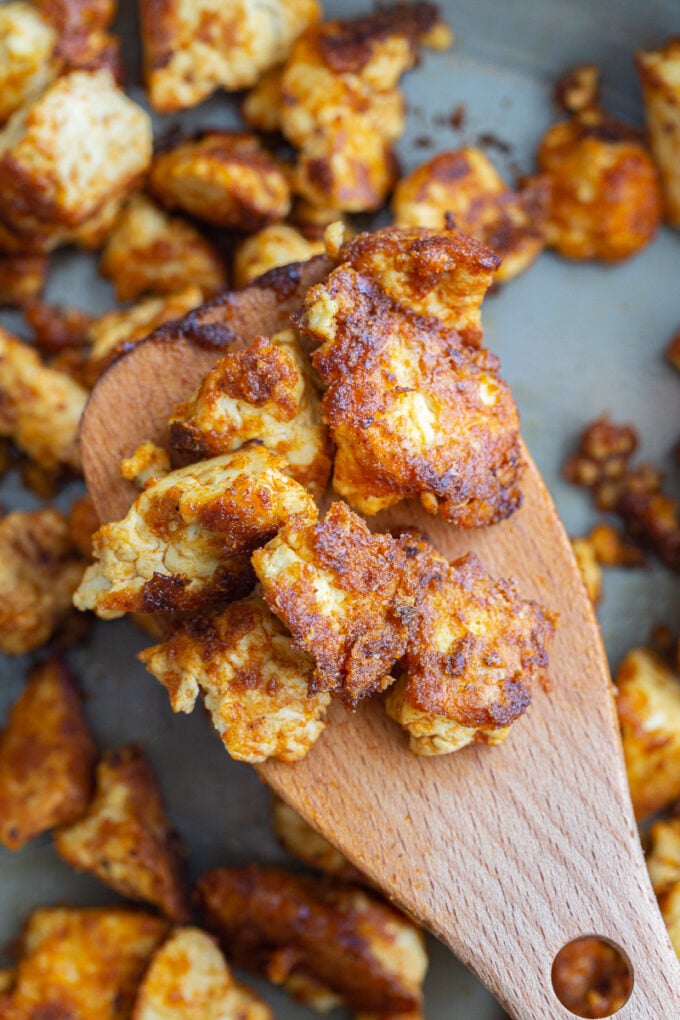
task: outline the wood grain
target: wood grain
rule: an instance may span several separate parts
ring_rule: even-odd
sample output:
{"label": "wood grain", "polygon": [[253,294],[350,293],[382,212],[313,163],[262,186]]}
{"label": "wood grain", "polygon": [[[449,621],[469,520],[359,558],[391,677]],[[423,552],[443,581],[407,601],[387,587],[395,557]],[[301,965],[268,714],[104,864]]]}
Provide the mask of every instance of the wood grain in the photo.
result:
{"label": "wood grain", "polygon": [[[560,614],[550,665],[551,692],[536,690],[532,705],[501,748],[470,748],[442,758],[412,757],[400,729],[386,717],[379,699],[352,715],[334,705],[332,724],[305,760],[295,765],[269,763],[259,768],[260,775],[355,864],[443,940],[493,992],[513,1016],[525,1020],[572,1017],[552,992],[551,969],[556,951],[578,934],[610,937],[628,955],[636,978],[630,1001],[616,1016],[621,1020],[669,1020],[680,1015],[680,967],[671,946],[649,882],[629,796],[608,669],[597,624],[556,510],[533,463],[529,460],[524,507],[513,518],[491,528],[465,534],[405,503],[370,522],[378,529],[395,523],[415,523],[449,558],[474,549],[494,576],[515,576],[522,591]],[[95,388],[84,416],[81,433],[86,478],[102,520],[123,515],[133,494],[118,474],[119,461],[147,437],[163,441],[166,417],[219,355],[219,349],[196,345],[190,330],[173,327],[136,348],[112,367]],[[243,316],[239,294],[212,304],[213,325],[225,315],[237,339],[281,329],[299,292],[282,299],[276,288],[249,288]],[[299,285],[303,288],[323,269],[317,265]]]}

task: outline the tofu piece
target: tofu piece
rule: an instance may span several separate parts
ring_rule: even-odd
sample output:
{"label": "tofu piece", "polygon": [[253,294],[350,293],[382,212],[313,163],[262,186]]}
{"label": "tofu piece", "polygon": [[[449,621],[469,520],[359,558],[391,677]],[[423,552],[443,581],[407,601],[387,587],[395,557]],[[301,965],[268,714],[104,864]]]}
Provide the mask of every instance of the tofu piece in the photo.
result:
{"label": "tofu piece", "polygon": [[602,570],[592,543],[587,537],[570,538],[573,551],[589,597],[593,605],[597,606],[602,599]]}
{"label": "tofu piece", "polygon": [[351,885],[254,865],[243,869],[218,869],[207,873],[198,884],[198,892],[208,927],[217,934],[228,958],[235,964],[265,974],[269,980],[294,994],[301,982],[324,987],[356,1011],[390,1015],[420,1010],[422,1003],[422,983],[428,963],[421,931],[408,919],[376,894]]}
{"label": "tofu piece", "polygon": [[255,763],[272,758],[292,763],[304,757],[326,727],[324,716],[331,697],[324,692],[308,695],[308,688],[313,682],[313,663],[306,655],[293,649],[289,634],[260,598],[252,597],[231,604],[218,613],[180,624],[168,640],[141,653],[139,657],[151,673],[166,687],[174,711],[192,712],[200,689],[215,727],[230,755],[237,760]]}
{"label": "tofu piece", "polygon": [[450,563],[416,533],[407,533],[399,539],[416,578],[415,616],[411,624],[403,665],[404,677],[388,693],[385,705],[388,714],[408,732],[410,748],[417,755],[449,754],[471,743],[501,744],[511,726],[529,707],[533,683],[543,678],[548,664],[547,648],[554,632],[553,618],[534,601],[523,599],[512,580],[493,581],[474,553]]}
{"label": "tofu piece", "polygon": [[318,0],[230,0],[215,5],[214,0],[200,0],[188,5],[176,0],[142,0],[140,10],[147,85],[152,106],[160,112],[166,113],[195,106],[219,88],[238,90],[254,85],[267,70],[286,60],[292,43],[301,31],[320,17],[322,9]]}
{"label": "tofu piece", "polygon": [[76,1017],[80,1020],[128,1020],[137,990],[151,955],[165,935],[168,923],[147,913],[114,907],[91,909],[49,907],[34,910],[27,921],[21,940],[22,954],[16,970],[16,984],[10,995],[9,1017],[37,1019],[40,1015],[46,1017]]}
{"label": "tofu piece", "polygon": [[241,242],[236,249],[234,268],[234,283],[237,288],[242,288],[255,279],[272,269],[296,262],[306,261],[315,255],[323,253],[324,245],[322,241],[310,241],[299,231],[289,224],[277,223],[264,228]]}
{"label": "tofu piece", "polygon": [[180,923],[188,918],[188,900],[182,874],[181,845],[168,823],[156,777],[142,748],[134,744],[104,754],[97,767],[94,796],[82,818],[59,829],[55,834],[55,846],[58,853],[74,869],[92,874],[126,898],[153,904],[173,922]]}
{"label": "tofu piece", "polygon": [[257,440],[287,460],[291,476],[308,488],[314,496],[320,497],[326,489],[332,466],[332,447],[321,415],[318,396],[309,367],[291,330],[286,330],[269,339],[257,336],[247,348],[227,353],[208,374],[190,400],[176,408],[170,420],[170,442],[174,449],[195,459],[210,457],[237,450],[250,440]]}
{"label": "tofu piece", "polygon": [[275,834],[285,850],[308,866],[340,880],[361,884],[367,884],[367,880],[343,855],[318,833],[292,808],[284,801],[274,795],[272,806],[272,821]]}
{"label": "tofu piece", "polygon": [[396,225],[403,227],[427,227],[439,230],[446,228],[452,216],[457,229],[476,238],[497,254],[502,260],[495,274],[495,281],[506,282],[530,267],[544,247],[544,225],[548,199],[547,186],[538,178],[518,192],[509,188],[486,155],[480,149],[469,147],[441,153],[398,182],[391,202]]}
{"label": "tofu piece", "polygon": [[121,475],[126,479],[131,481],[142,491],[171,472],[172,468],[168,451],[148,441],[137,448],[131,457],[123,460],[121,466]]}
{"label": "tofu piece", "polygon": [[577,114],[589,109],[598,109],[600,98],[600,72],[598,66],[590,63],[574,66],[561,75],[555,87],[554,96],[556,102],[566,113]]}
{"label": "tofu piece", "polygon": [[269,1006],[247,987],[234,979],[223,955],[213,939],[198,927],[177,928],[155,953],[138,993],[130,1020],[229,1020],[273,1020],[273,1013]]}
{"label": "tofu piece", "polygon": [[630,790],[636,817],[640,820],[664,808],[680,797],[680,678],[649,649],[642,647],[630,651],[618,669],[615,680],[618,691],[617,704]]}
{"label": "tofu piece", "polygon": [[315,669],[309,685],[309,692],[336,691],[345,702],[354,707],[360,699],[385,688],[394,681],[389,672],[406,649],[409,622],[413,613],[413,595],[406,557],[397,542],[388,535],[371,534],[364,521],[343,502],[334,502],[321,522],[297,517],[286,524],[268,544],[254,552],[252,562],[270,609],[290,629],[294,647],[312,657]]}
{"label": "tofu piece", "polygon": [[650,834],[650,846],[646,859],[652,885],[658,897],[680,883],[680,817],[657,820],[651,827]]}
{"label": "tofu piece", "polygon": [[147,293],[172,295],[186,289],[188,280],[208,299],[227,286],[226,269],[216,249],[189,223],[178,217],[171,217],[142,193],[132,197],[121,212],[108,239],[99,264],[100,272],[114,283],[118,301],[134,300]]}
{"label": "tofu piece", "polygon": [[123,76],[119,39],[108,32],[116,12],[117,4],[116,0],[42,0],[34,0],[35,4],[56,29],[58,40],[56,52],[64,68],[69,70],[78,69],[93,70],[107,68],[119,83]]}
{"label": "tofu piece", "polygon": [[48,18],[44,17],[34,4],[20,0],[10,0],[0,5],[0,124],[4,122],[32,96],[41,92],[58,72],[59,63],[55,55],[58,36]]}
{"label": "tofu piece", "polygon": [[36,237],[49,246],[49,240],[59,241],[64,233],[82,228],[113,202],[134,190],[150,164],[152,139],[150,118],[146,112],[129,99],[116,86],[108,70],[74,71],[56,80],[37,98],[16,111],[0,134],[0,216],[6,228],[30,239]]}
{"label": "tofu piece", "polygon": [[642,86],[645,108],[645,116],[652,153],[660,174],[663,193],[665,218],[671,226],[680,227],[680,37],[670,40],[658,50],[648,52],[638,51],[636,55],[636,63]]}
{"label": "tofu piece", "polygon": [[649,154],[638,139],[634,130],[611,119],[596,108],[554,125],[547,131],[540,144],[537,155],[539,172],[547,178],[550,190],[549,206],[546,224],[546,244],[565,257],[576,260],[598,259],[607,262],[617,262],[627,259],[645,247],[655,236],[661,220],[662,198],[657,170]]}
{"label": "tofu piece", "polygon": [[284,219],[290,210],[290,189],[285,173],[254,135],[213,131],[194,141],[188,141],[155,156],[148,184],[154,195],[168,208],[179,208],[190,215],[221,227],[252,233],[274,222]]}
{"label": "tofu piece", "polygon": [[34,511],[15,511],[0,519],[0,651],[7,655],[20,655],[41,648],[66,620],[72,609],[72,596],[82,577],[85,564],[73,546],[67,520],[52,507]]}
{"label": "tofu piece", "polygon": [[21,308],[41,295],[46,281],[49,265],[47,257],[39,255],[0,255],[0,307],[4,306],[17,308]]}
{"label": "tofu piece", "polygon": [[79,473],[81,465],[78,438],[79,421],[87,398],[87,391],[65,374],[45,366],[34,349],[0,327],[0,436],[10,437],[22,452],[47,470],[69,469]]}
{"label": "tofu piece", "polygon": [[573,1014],[584,1017],[608,1017],[618,1012],[628,1000],[632,989],[632,974],[626,961],[614,947],[597,938],[584,937],[571,942],[560,951],[553,966],[552,975],[553,986],[561,1003]]}
{"label": "tofu piece", "polygon": [[313,518],[316,510],[312,497],[285,473],[285,461],[259,445],[251,445],[236,452],[173,471],[149,487],[136,499],[124,520],[105,524],[93,537],[93,549],[96,561],[87,570],[73,601],[79,610],[92,609],[102,618],[111,619],[128,612],[197,611],[217,602],[247,594],[254,582],[249,561],[252,550],[270,539],[291,517]]}
{"label": "tofu piece", "polygon": [[86,723],[75,678],[58,658],[50,658],[32,670],[27,685],[10,710],[0,737],[0,840],[9,850],[18,850],[30,839],[56,826],[72,822],[85,812],[91,794],[96,751]]}

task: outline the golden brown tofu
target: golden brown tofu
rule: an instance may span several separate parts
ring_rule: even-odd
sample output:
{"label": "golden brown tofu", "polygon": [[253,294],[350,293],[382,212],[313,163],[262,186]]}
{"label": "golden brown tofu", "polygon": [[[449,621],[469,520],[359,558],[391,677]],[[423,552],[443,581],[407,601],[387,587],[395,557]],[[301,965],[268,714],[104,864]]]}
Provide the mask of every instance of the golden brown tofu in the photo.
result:
{"label": "golden brown tofu", "polygon": [[628,542],[622,534],[610,525],[602,524],[593,528],[588,538],[598,562],[604,566],[611,567],[632,567],[644,565],[644,556],[638,547]]}
{"label": "golden brown tofu", "polygon": [[218,869],[206,874],[197,886],[208,926],[218,934],[227,955],[234,963],[265,974],[270,980],[295,994],[296,984],[305,979],[334,993],[354,1010],[376,1013],[404,1013],[422,1007],[422,983],[428,963],[422,934],[415,925],[377,895],[352,885],[288,873],[280,869],[251,867],[240,869]]}
{"label": "golden brown tofu", "polygon": [[628,654],[619,667],[615,680],[618,690],[617,704],[627,770],[633,804],[636,816],[640,820],[665,807],[680,797],[680,679],[650,648],[635,648]]}
{"label": "golden brown tofu", "polygon": [[416,579],[415,609],[403,663],[404,677],[387,695],[386,712],[409,733],[411,750],[418,755],[448,754],[472,743],[500,744],[506,736],[509,728],[529,707],[533,682],[543,678],[548,663],[547,648],[554,631],[553,617],[534,602],[522,598],[512,580],[492,580],[474,553],[450,563],[415,533],[406,533],[400,540]]}
{"label": "golden brown tofu", "polygon": [[494,277],[498,282],[505,282],[529,268],[544,247],[544,226],[548,195],[546,184],[537,178],[519,193],[509,188],[486,155],[479,149],[469,147],[459,150],[443,152],[419,167],[396,185],[392,202],[396,225],[444,229],[453,217],[456,228],[478,239],[496,253],[503,260]]}
{"label": "golden brown tofu", "polygon": [[188,901],[182,877],[180,844],[167,821],[157,780],[142,748],[131,745],[105,754],[97,766],[94,796],[82,818],[55,832],[55,846],[60,856],[75,869],[93,874],[104,883],[129,899],[151,903],[175,922],[182,922],[188,917]]}
{"label": "golden brown tofu", "polygon": [[680,957],[680,884],[676,884],[659,898],[659,906],[668,931],[669,937],[678,957]]}
{"label": "golden brown tofu", "polygon": [[620,1010],[629,998],[632,987],[632,976],[627,963],[619,952],[612,946],[597,938],[580,938],[570,943],[561,950],[553,966],[552,981],[560,1002],[580,1018],[608,1018]]}
{"label": "golden brown tofu", "polygon": [[138,993],[130,1020],[273,1020],[272,1010],[245,985],[235,981],[223,955],[213,939],[200,929],[192,927],[177,928],[155,953]]}
{"label": "golden brown tofu", "polygon": [[163,294],[175,294],[185,289],[189,281],[208,298],[225,288],[227,283],[225,266],[215,248],[189,223],[178,217],[171,217],[144,195],[136,194],[126,205],[120,214],[109,237],[99,264],[100,272],[114,283],[118,300],[123,301],[133,300],[146,293]]}
{"label": "golden brown tofu", "polygon": [[40,296],[45,284],[49,266],[47,257],[36,255],[0,255],[0,307],[5,306],[21,308]]}
{"label": "golden brown tofu", "polygon": [[628,425],[618,425],[603,417],[589,424],[582,433],[576,453],[570,456],[564,466],[563,473],[566,479],[593,492],[599,509],[610,511],[615,509],[618,501],[623,479],[629,471],[630,460],[638,445],[638,438],[635,429]]}
{"label": "golden brown tofu", "polygon": [[60,660],[53,657],[31,671],[27,685],[10,710],[0,737],[0,841],[11,850],[18,850],[30,839],[55,826],[75,821],[85,812],[91,793],[96,751],[88,730],[74,677]]}
{"label": "golden brown tofu", "polygon": [[121,476],[131,481],[142,491],[160,479],[166,476],[172,469],[170,457],[167,451],[151,442],[147,441],[137,448],[131,457],[123,460],[121,464]]}
{"label": "golden brown tofu", "polygon": [[310,693],[335,690],[350,705],[392,683],[390,670],[405,651],[410,619],[413,613],[413,595],[405,553],[390,535],[371,534],[364,521],[343,502],[334,502],[322,522],[293,518],[265,547],[255,551],[252,561],[269,607],[289,629],[293,637],[293,646],[310,655],[314,662],[314,673],[309,686]]}
{"label": "golden brown tofu", "polygon": [[555,101],[566,113],[577,114],[589,109],[597,108],[599,104],[599,86],[600,72],[598,66],[594,64],[581,64],[573,67],[563,74],[557,81],[554,92]]}
{"label": "golden brown tofu", "polygon": [[36,4],[56,30],[58,39],[56,54],[66,69],[91,69],[108,68],[117,82],[121,80],[123,71],[118,38],[109,34],[108,30],[116,12],[117,4],[115,0],[50,0],[35,0]]}
{"label": "golden brown tofu", "polygon": [[237,288],[243,287],[269,270],[295,262],[305,261],[324,251],[323,241],[310,241],[299,231],[289,224],[278,223],[264,228],[240,243],[236,251],[234,266],[234,283]]}
{"label": "golden brown tofu", "polygon": [[72,596],[83,575],[85,563],[73,546],[68,523],[60,513],[51,507],[39,510],[11,513],[0,519],[0,651],[7,655],[21,655],[39,648],[48,641],[69,616],[72,608]]}
{"label": "golden brown tofu", "polygon": [[680,227],[680,37],[670,40],[659,50],[648,52],[639,51],[636,55],[636,62],[643,89],[646,121],[652,153],[661,177],[666,221],[673,226]]}
{"label": "golden brown tofu", "polygon": [[179,208],[191,215],[219,226],[250,233],[285,218],[290,208],[290,190],[286,176],[275,160],[262,146],[256,136],[231,132],[210,132],[198,140],[185,142],[155,157],[148,183],[155,196],[168,208]]}
{"label": "golden brown tofu", "polygon": [[21,940],[21,955],[16,972],[16,984],[10,995],[9,1017],[13,1020],[36,1020],[49,1017],[55,1020],[128,1020],[136,993],[151,955],[165,935],[168,923],[147,913],[119,908],[82,909],[53,907],[34,910],[27,922]]}
{"label": "golden brown tofu", "polygon": [[4,122],[32,96],[41,92],[58,72],[60,64],[55,55],[57,35],[49,20],[31,3],[20,0],[11,0],[0,5],[0,125]]}
{"label": "golden brown tofu", "polygon": [[646,858],[650,877],[655,893],[659,896],[668,891],[674,886],[680,883],[680,817],[658,820],[653,824],[650,831],[650,845]]}
{"label": "golden brown tofu", "polygon": [[548,179],[550,199],[546,227],[546,243],[567,258],[579,260],[597,259],[609,262],[617,262],[629,258],[648,244],[657,232],[661,216],[661,194],[658,175],[654,163],[632,129],[611,119],[596,108],[551,126],[542,141],[537,152],[538,170]]}
{"label": "golden brown tofu", "polygon": [[195,106],[219,88],[238,90],[254,85],[267,70],[284,61],[294,40],[304,28],[319,18],[322,9],[318,0],[226,0],[219,4],[206,0],[183,4],[178,0],[142,0],[140,9],[147,84],[151,104],[156,110],[166,113]]}
{"label": "golden brown tofu", "polygon": [[318,833],[292,808],[275,795],[272,806],[272,819],[274,831],[279,841],[287,852],[309,866],[341,880],[362,884],[366,881],[359,871],[336,849],[323,837]]}
{"label": "golden brown tofu", "polygon": [[593,605],[597,606],[602,599],[602,570],[593,543],[586,537],[575,537],[570,540],[579,569],[589,597]]}
{"label": "golden brown tofu", "polygon": [[231,604],[219,613],[180,624],[167,641],[142,652],[139,657],[151,673],[166,687],[174,711],[192,712],[200,690],[215,727],[232,758],[253,763],[273,758],[289,762],[302,759],[326,727],[324,716],[331,696],[323,693],[308,695],[308,688],[313,682],[313,663],[306,655],[293,649],[289,634],[260,598],[252,597]]}
{"label": "golden brown tofu", "polygon": [[311,496],[285,472],[286,462],[260,445],[250,445],[236,452],[173,471],[149,487],[137,498],[123,520],[106,524],[93,536],[95,563],[88,568],[73,601],[79,610],[92,609],[105,620],[129,612],[165,612],[202,609],[214,603],[245,595],[254,585],[249,559],[252,550],[268,541],[289,518],[312,519],[317,509]]}
{"label": "golden brown tofu", "polygon": [[237,450],[250,440],[257,440],[289,462],[290,475],[319,497],[325,492],[332,466],[332,447],[320,412],[318,396],[309,369],[292,331],[287,330],[271,338],[258,337],[244,350],[227,353],[208,374],[190,400],[176,408],[170,420],[170,440],[173,448],[196,459],[215,456]]}

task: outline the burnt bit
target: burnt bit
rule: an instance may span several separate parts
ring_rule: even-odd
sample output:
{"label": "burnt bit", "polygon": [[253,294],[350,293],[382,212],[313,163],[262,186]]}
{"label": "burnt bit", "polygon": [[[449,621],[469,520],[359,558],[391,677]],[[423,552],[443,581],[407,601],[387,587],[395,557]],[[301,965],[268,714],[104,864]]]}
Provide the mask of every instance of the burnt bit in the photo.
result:
{"label": "burnt bit", "polygon": [[493,132],[483,132],[477,136],[476,141],[477,145],[483,149],[496,151],[503,155],[510,156],[514,150],[514,146],[510,143],[501,138]]}
{"label": "burnt bit", "polygon": [[456,106],[451,113],[448,120],[449,125],[453,130],[458,131],[462,130],[465,126],[467,115],[467,105],[462,103]]}
{"label": "burnt bit", "polygon": [[391,7],[378,10],[372,14],[346,21],[331,22],[323,26],[319,39],[320,50],[327,66],[336,73],[359,73],[371,58],[374,44],[381,40],[400,35],[408,39],[415,50],[421,36],[426,35],[442,20],[437,5],[430,3],[398,3]]}

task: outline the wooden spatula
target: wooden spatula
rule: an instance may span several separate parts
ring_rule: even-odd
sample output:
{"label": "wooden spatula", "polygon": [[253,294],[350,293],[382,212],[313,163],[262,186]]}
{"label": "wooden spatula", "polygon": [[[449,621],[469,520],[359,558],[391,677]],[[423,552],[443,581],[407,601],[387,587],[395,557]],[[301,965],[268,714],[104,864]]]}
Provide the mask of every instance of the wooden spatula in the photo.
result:
{"label": "wooden spatula", "polygon": [[[294,765],[268,763],[258,770],[267,783],[382,888],[442,939],[480,978],[516,1018],[532,1020],[572,1017],[554,994],[550,972],[556,954],[565,943],[580,935],[602,936],[624,949],[635,975],[632,996],[617,1016],[622,1020],[677,1020],[680,1016],[680,971],[650,886],[629,797],[609,673],[596,621],[556,510],[536,468],[529,459],[522,510],[494,528],[462,533],[410,504],[401,505],[375,519],[376,527],[408,522],[420,526],[449,559],[474,549],[494,576],[513,576],[524,593],[560,615],[550,659],[551,692],[536,689],[532,706],[500,748],[471,748],[440,758],[416,758],[407,749],[405,737],[375,701],[351,715],[338,707],[326,732],[304,761]],[[329,271],[323,256],[301,266],[275,272],[239,294],[225,296],[159,332],[117,361],[96,385],[82,420],[81,439],[86,480],[102,521],[123,517],[135,492],[119,475],[120,460],[147,438],[163,443],[170,410],[190,393],[224,348],[284,328],[306,289]]]}

